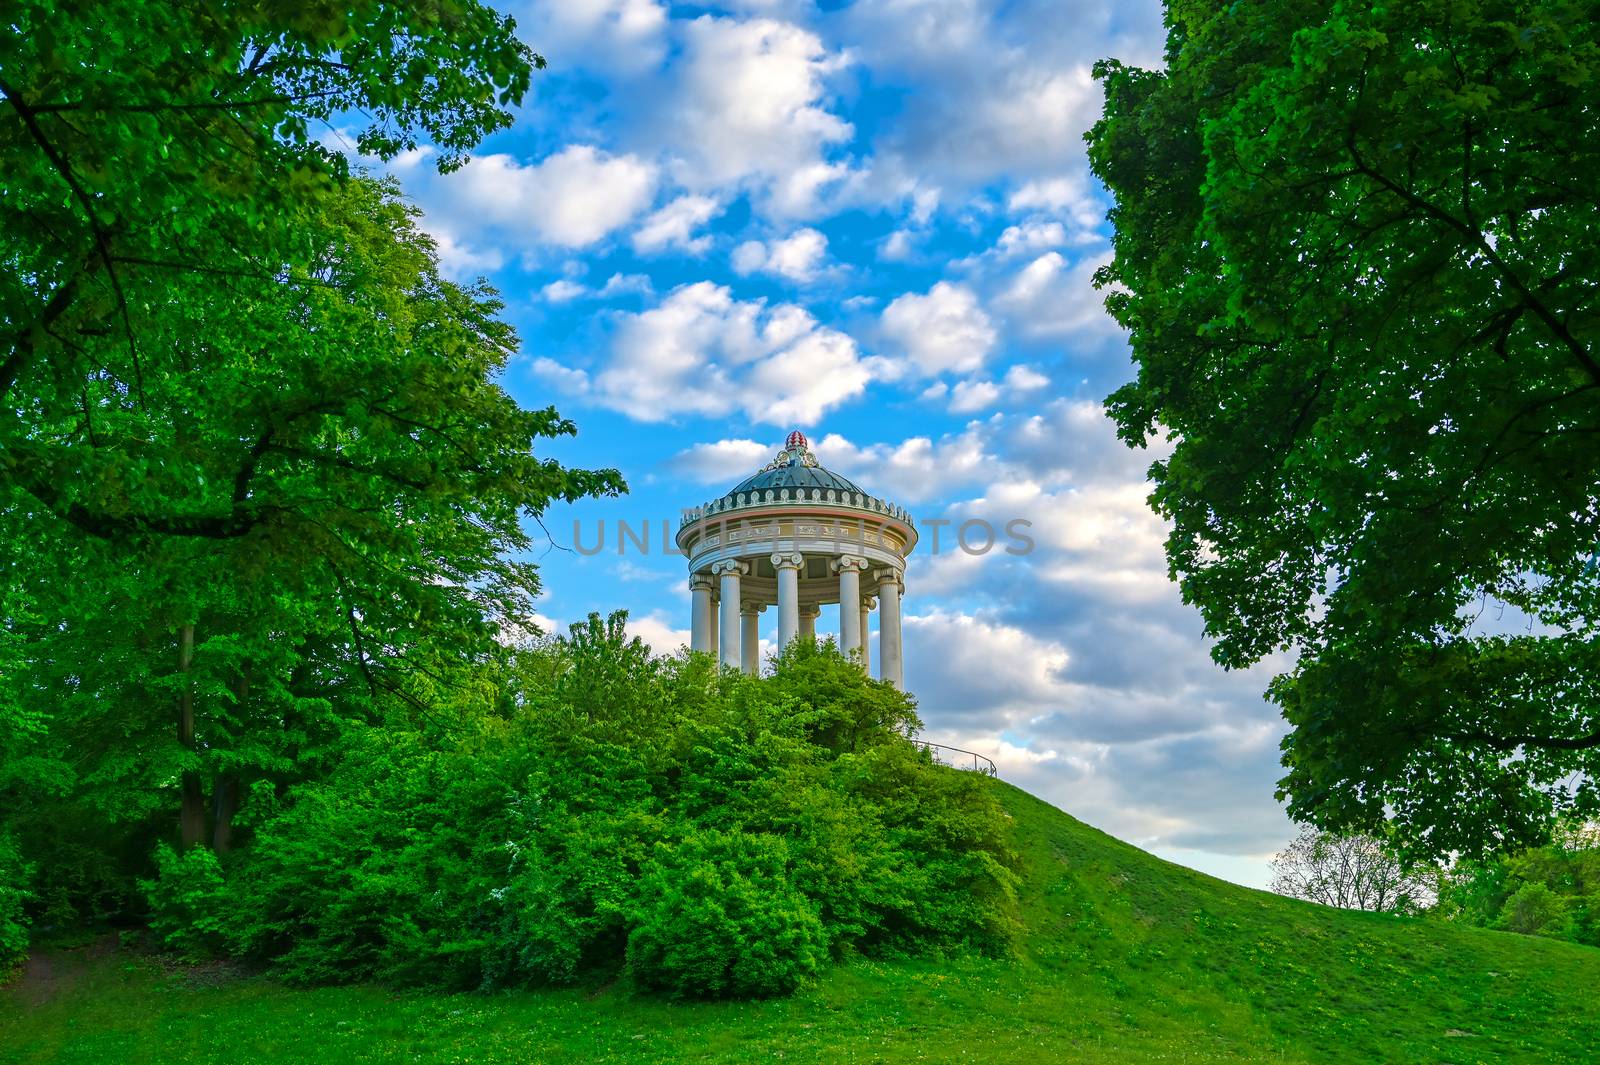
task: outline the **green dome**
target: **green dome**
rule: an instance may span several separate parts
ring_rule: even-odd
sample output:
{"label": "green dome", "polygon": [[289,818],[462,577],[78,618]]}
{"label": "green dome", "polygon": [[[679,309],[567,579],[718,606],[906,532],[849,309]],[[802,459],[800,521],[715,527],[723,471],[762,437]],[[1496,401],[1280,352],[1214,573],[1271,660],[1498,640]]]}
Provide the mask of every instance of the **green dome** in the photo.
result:
{"label": "green dome", "polygon": [[810,451],[806,437],[798,430],[789,435],[785,445],[771,464],[744,480],[725,493],[722,499],[731,501],[742,493],[759,492],[771,489],[817,489],[867,495],[860,487],[849,480],[821,466]]}
{"label": "green dome", "polygon": [[810,488],[831,489],[843,492],[865,494],[861,488],[847,479],[820,466],[806,466],[796,459],[784,465],[771,469],[764,469],[741,482],[728,492],[725,497],[772,488]]}
{"label": "green dome", "polygon": [[[817,505],[829,510],[841,507],[881,516],[911,525],[913,519],[905,509],[887,500],[872,495],[850,480],[821,466],[810,450],[804,433],[792,432],[773,461],[720,496],[701,506],[685,509],[680,523],[682,537],[688,528],[711,516],[736,513],[750,507],[789,506],[800,508]],[[915,543],[915,532],[913,527],[910,542]]]}

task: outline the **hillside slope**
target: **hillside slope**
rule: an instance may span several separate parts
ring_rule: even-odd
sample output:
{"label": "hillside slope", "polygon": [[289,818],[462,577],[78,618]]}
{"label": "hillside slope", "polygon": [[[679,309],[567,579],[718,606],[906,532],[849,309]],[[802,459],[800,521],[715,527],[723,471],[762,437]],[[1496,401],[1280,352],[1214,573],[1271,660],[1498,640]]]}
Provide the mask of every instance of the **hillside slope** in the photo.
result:
{"label": "hillside slope", "polygon": [[879,1061],[1086,1062],[1600,1062],[1599,951],[1506,934],[1322,908],[1234,886],[1157,859],[1088,827],[1015,788],[996,782],[1013,817],[1025,863],[1023,957],[1006,962],[965,958],[848,963],[793,999],[759,1003],[676,1004],[637,998],[621,987],[487,996],[394,993],[368,987],[292,991],[224,968],[170,969],[135,955],[49,954],[0,995],[0,1062],[442,1062]]}

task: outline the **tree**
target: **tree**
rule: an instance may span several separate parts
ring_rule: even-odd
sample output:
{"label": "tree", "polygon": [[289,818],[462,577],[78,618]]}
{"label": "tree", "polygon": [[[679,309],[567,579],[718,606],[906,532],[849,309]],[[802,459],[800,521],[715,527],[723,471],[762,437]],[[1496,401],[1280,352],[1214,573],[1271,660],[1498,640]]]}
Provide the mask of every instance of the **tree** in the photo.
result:
{"label": "tree", "polygon": [[[533,566],[515,557],[530,545],[520,520],[556,500],[621,490],[615,472],[570,470],[533,454],[538,441],[574,431],[554,410],[524,411],[495,383],[516,339],[496,317],[500,302],[485,286],[459,287],[439,277],[433,247],[391,185],[352,179],[329,192],[300,222],[323,285],[288,290],[273,279],[215,281],[234,297],[189,307],[162,342],[193,360],[196,373],[148,373],[143,405],[109,388],[89,394],[94,417],[61,423],[53,433],[74,476],[110,487],[93,508],[159,506],[167,515],[246,513],[251,528],[238,536],[182,535],[131,529],[103,538],[56,517],[27,493],[15,493],[0,522],[16,544],[30,537],[50,550],[12,556],[11,575],[32,590],[39,618],[12,622],[32,646],[27,704],[57,708],[53,743],[78,766],[77,794],[109,817],[137,819],[177,795],[181,844],[229,848],[234,815],[250,782],[303,778],[344,721],[377,719],[387,706],[425,715],[451,662],[478,660],[497,651],[496,634],[530,615],[539,584]],[[152,296],[182,303],[190,282],[178,278]]]}
{"label": "tree", "polygon": [[1510,854],[1458,861],[1441,877],[1436,914],[1444,919],[1600,946],[1600,828],[1593,824],[1565,823],[1557,827],[1551,843]]}
{"label": "tree", "polygon": [[[192,468],[159,449],[172,439],[106,436],[97,407],[108,402],[172,422],[156,384],[164,378],[208,379],[203,354],[185,341],[200,319],[254,314],[234,285],[290,305],[343,281],[306,225],[347,174],[344,157],[320,140],[333,122],[366,115],[367,127],[349,136],[352,148],[387,160],[428,138],[441,169],[453,168],[482,136],[507,124],[541,60],[514,37],[514,23],[476,0],[426,5],[373,0],[284,4],[122,0],[83,6],[44,0],[9,5],[0,45],[0,171],[6,175],[0,210],[0,481],[95,537],[140,532],[220,538],[247,536],[267,516],[248,499],[215,498],[209,510],[187,505]],[[102,464],[80,469],[59,434],[69,424],[95,439]],[[127,480],[142,486],[130,499]]]}
{"label": "tree", "polygon": [[[1288,650],[1297,663],[1269,688],[1289,723],[1280,793],[1293,816],[1335,831],[1392,828],[1412,856],[1475,853],[1543,841],[1557,818],[1600,811],[1600,572],[1600,243],[1594,175],[1600,165],[1600,18],[1590,0],[1477,0],[1391,5],[1325,0],[1172,1],[1166,70],[1101,63],[1106,113],[1090,134],[1092,167],[1115,195],[1115,260],[1100,273],[1110,311],[1128,329],[1138,375],[1107,402],[1130,446],[1164,433],[1173,453],[1151,467],[1154,507],[1174,525],[1166,546],[1171,573],[1203,615],[1219,663],[1235,669]],[[1521,610],[1528,626],[1492,633],[1478,620],[1491,600]]]}
{"label": "tree", "polygon": [[1305,825],[1290,844],[1272,860],[1272,891],[1334,907],[1384,912],[1408,912],[1417,908],[1430,895],[1427,879],[1410,873],[1381,840],[1365,835],[1328,833]]}
{"label": "tree", "polygon": [[343,723],[432,713],[449,700],[454,667],[496,654],[498,630],[525,617],[538,586],[521,523],[555,500],[621,490],[616,472],[571,470],[534,454],[539,442],[575,431],[555,410],[522,411],[496,382],[517,342],[491,289],[441,278],[435,248],[393,186],[349,175],[333,123],[364,116],[349,145],[381,159],[426,146],[447,171],[485,134],[506,125],[541,60],[513,36],[514,23],[481,3],[164,3],[124,0],[90,6],[23,0],[0,37],[0,396],[0,802],[32,847],[63,845],[85,810],[130,825],[176,807],[181,844],[229,848],[234,818],[251,783],[279,786],[320,770]]}

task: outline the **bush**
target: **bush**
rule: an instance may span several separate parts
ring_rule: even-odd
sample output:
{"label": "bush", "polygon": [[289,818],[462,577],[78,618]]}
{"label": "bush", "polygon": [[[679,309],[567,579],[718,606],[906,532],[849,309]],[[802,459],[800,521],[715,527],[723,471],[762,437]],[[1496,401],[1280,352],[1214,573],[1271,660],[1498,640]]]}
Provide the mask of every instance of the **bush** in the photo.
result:
{"label": "bush", "polygon": [[710,831],[695,833],[673,846],[663,846],[641,883],[635,922],[627,940],[628,967],[637,985],[681,997],[767,997],[788,993],[819,972],[827,956],[829,938],[811,902],[791,881],[786,842],[779,837]]}
{"label": "bush", "polygon": [[1600,946],[1600,827],[1582,822],[1559,825],[1550,844],[1481,860],[1461,860],[1441,876],[1436,915],[1488,927]]}
{"label": "bush", "polygon": [[[346,732],[333,773],[289,790],[230,869],[228,941],[234,949],[265,962],[296,984],[363,980],[452,988],[514,987],[615,978],[626,966],[639,987],[683,997],[768,996],[791,991],[840,951],[899,952],[954,946],[1004,952],[1015,930],[1014,876],[1006,823],[985,778],[936,766],[905,737],[917,721],[909,697],[872,680],[830,648],[805,644],[778,659],[776,676],[762,680],[719,670],[702,656],[655,659],[613,619],[593,618],[572,637],[522,652],[488,713],[444,735],[380,726]],[[173,871],[161,905],[174,923],[192,913],[198,936],[214,932],[203,904],[214,882],[196,870]]]}
{"label": "bush", "polygon": [[155,853],[156,879],[139,881],[149,909],[150,929],[164,945],[190,959],[199,959],[223,950],[226,945],[226,925],[222,917],[226,907],[224,878],[217,855],[203,847],[192,847],[181,854],[162,843]]}
{"label": "bush", "polygon": [[1575,929],[1573,916],[1567,899],[1555,893],[1543,883],[1525,883],[1506,900],[1498,917],[1490,926],[1505,930],[1530,935],[1537,935],[1566,940],[1573,940]]}
{"label": "bush", "polygon": [[30,926],[23,906],[29,898],[28,885],[31,874],[31,868],[24,863],[13,838],[5,832],[0,832],[0,976],[4,975],[25,954],[29,941],[28,930]]}
{"label": "bush", "polygon": [[234,917],[231,937],[241,952],[271,963],[282,979],[301,986],[371,979],[397,985],[465,989],[482,985],[484,957],[491,945],[490,894],[507,862],[489,840],[503,837],[507,791],[493,776],[494,763],[476,767],[464,752],[434,750],[417,735],[368,728],[351,734],[340,766],[326,780],[294,790],[282,809],[258,828],[255,845],[240,858],[233,872]]}

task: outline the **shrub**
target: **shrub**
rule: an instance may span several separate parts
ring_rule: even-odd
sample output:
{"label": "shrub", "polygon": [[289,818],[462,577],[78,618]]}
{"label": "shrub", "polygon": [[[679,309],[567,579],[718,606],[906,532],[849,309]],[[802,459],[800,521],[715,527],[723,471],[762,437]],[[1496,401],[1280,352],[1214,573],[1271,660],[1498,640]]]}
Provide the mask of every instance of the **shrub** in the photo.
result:
{"label": "shrub", "polygon": [[1600,946],[1600,827],[1582,822],[1559,825],[1550,844],[1478,860],[1461,860],[1441,875],[1436,915],[1477,925]]}
{"label": "shrub", "polygon": [[1574,921],[1568,900],[1554,892],[1543,883],[1531,882],[1524,884],[1507,899],[1492,927],[1528,935],[1538,935],[1567,940],[1574,939]]}
{"label": "shrub", "polygon": [[221,951],[226,945],[226,926],[222,916],[226,908],[224,879],[217,855],[203,847],[193,847],[181,854],[162,843],[155,853],[156,879],[139,881],[149,909],[150,929],[164,945],[191,959],[201,958]]}
{"label": "shrub", "polygon": [[32,869],[24,863],[13,838],[7,833],[0,831],[0,976],[4,975],[26,952],[29,941],[28,931],[29,925],[23,906],[29,898],[28,885]]}
{"label": "shrub", "polygon": [[[790,991],[841,950],[902,952],[949,945],[1004,951],[1014,933],[1015,883],[1005,821],[985,778],[935,766],[904,734],[917,723],[910,697],[870,679],[831,648],[808,645],[779,659],[772,679],[717,670],[701,656],[655,659],[619,623],[592,619],[567,639],[524,650],[505,672],[511,688],[492,699],[497,712],[434,736],[398,725],[347,730],[332,774],[290,789],[230,868],[228,942],[297,984],[363,980],[451,988],[510,987],[611,978],[627,966],[638,986],[681,997],[766,996]],[[196,919],[212,882],[190,870]],[[166,912],[180,920],[185,895],[175,875]]]}
{"label": "shrub", "polygon": [[642,882],[635,922],[627,942],[628,969],[639,986],[683,997],[766,997],[788,993],[819,971],[827,955],[828,936],[810,901],[794,885],[789,875],[787,846],[780,837],[710,831],[694,833],[675,845],[663,845]]}
{"label": "shrub", "polygon": [[459,989],[479,986],[492,926],[487,915],[496,867],[493,853],[481,841],[503,831],[506,790],[487,767],[475,766],[464,752],[440,752],[415,735],[371,729],[351,733],[342,763],[327,780],[295,789],[281,811],[259,827],[255,846],[238,862],[233,879],[236,908],[232,937],[242,952],[269,961],[286,981],[304,986],[372,979],[398,985]]}

